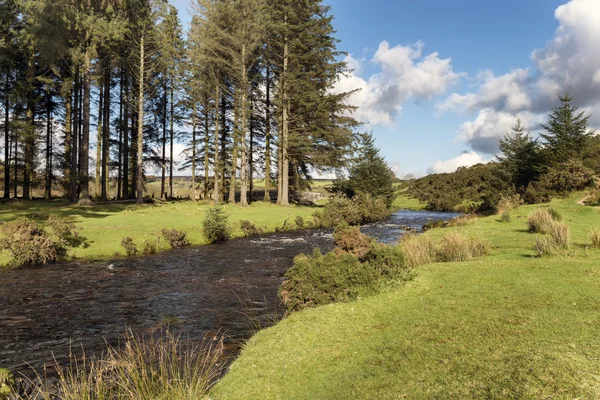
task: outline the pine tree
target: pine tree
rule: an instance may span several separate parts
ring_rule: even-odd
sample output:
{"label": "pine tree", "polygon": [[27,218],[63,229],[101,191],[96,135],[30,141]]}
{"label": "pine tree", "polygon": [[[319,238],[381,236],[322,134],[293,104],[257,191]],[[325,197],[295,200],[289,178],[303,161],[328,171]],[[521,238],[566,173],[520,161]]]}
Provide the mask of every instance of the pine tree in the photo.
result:
{"label": "pine tree", "polygon": [[561,104],[553,109],[546,124],[542,124],[542,128],[547,132],[539,134],[544,141],[544,155],[546,162],[550,166],[555,166],[572,159],[581,160],[582,156],[590,138],[595,132],[588,129],[588,123],[590,116],[585,114],[585,112],[578,112],[578,107],[572,105],[573,97],[567,92],[559,98]]}
{"label": "pine tree", "polygon": [[526,189],[529,184],[538,178],[541,168],[541,162],[538,142],[535,140],[526,132],[521,120],[517,119],[515,125],[511,127],[511,131],[499,140],[499,146],[501,153],[497,158],[502,168],[508,175],[512,183],[517,191],[522,191]]}

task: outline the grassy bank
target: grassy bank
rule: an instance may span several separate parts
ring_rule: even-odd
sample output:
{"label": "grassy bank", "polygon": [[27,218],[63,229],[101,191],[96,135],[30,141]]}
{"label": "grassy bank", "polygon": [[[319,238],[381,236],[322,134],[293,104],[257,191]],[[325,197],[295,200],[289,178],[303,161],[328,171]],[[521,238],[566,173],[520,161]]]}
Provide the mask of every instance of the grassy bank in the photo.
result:
{"label": "grassy bank", "polygon": [[[165,228],[174,228],[185,231],[191,244],[196,245],[205,244],[206,240],[202,233],[202,222],[207,210],[211,207],[211,203],[187,201],[171,202],[159,205],[110,204],[91,207],[74,206],[62,201],[36,201],[30,202],[11,203],[0,206],[0,221],[5,222],[20,217],[31,217],[42,223],[52,214],[72,219],[81,230],[81,235],[88,239],[89,247],[73,249],[73,255],[78,258],[94,260],[110,257],[116,254],[125,255],[121,243],[121,238],[129,236],[141,247],[145,241],[154,241],[161,236],[161,230]],[[293,223],[297,215],[309,220],[316,209],[312,207],[281,207],[261,202],[256,202],[247,208],[231,205],[224,206],[225,211],[230,215],[229,220],[232,225],[234,237],[242,236],[239,220],[249,220],[266,232],[272,232],[286,221]],[[162,239],[158,250],[168,250],[168,244]],[[0,262],[7,261],[0,256]]]}
{"label": "grassy bank", "polygon": [[230,372],[212,391],[212,399],[357,399],[436,398],[453,399],[476,398],[561,398],[600,398],[600,356],[600,322],[597,311],[600,304],[600,251],[589,248],[588,231],[600,223],[599,211],[576,204],[578,196],[556,200],[550,205],[562,215],[572,231],[572,248],[560,257],[536,258],[534,248],[535,236],[527,232],[527,215],[540,206],[524,206],[513,212],[511,222],[503,223],[498,216],[481,219],[470,225],[431,231],[426,235],[438,236],[456,230],[466,235],[489,239],[495,248],[491,256],[469,262],[425,265],[417,268],[417,278],[404,287],[352,303],[330,305],[297,313],[252,338]]}

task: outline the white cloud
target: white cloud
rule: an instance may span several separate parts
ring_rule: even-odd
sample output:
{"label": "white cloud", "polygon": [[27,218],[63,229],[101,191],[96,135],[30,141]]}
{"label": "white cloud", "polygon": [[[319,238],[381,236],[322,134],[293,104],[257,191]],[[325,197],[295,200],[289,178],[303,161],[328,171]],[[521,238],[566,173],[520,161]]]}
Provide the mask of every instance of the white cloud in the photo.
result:
{"label": "white cloud", "polygon": [[544,48],[533,51],[531,57],[533,68],[516,69],[506,74],[497,77],[490,71],[485,71],[479,75],[480,85],[478,91],[462,95],[454,93],[436,106],[439,111],[453,110],[479,113],[475,119],[464,123],[461,128],[459,138],[469,144],[472,149],[490,154],[497,151],[497,139],[502,136],[517,116],[538,123],[551,109],[557,102],[557,95],[567,89],[574,96],[576,104],[591,112],[600,113],[600,36],[600,2],[596,0],[572,0],[556,9],[555,16],[559,24],[554,36]]}
{"label": "white cloud", "polygon": [[428,173],[432,174],[443,173],[449,173],[454,172],[460,167],[469,167],[477,164],[489,162],[489,160],[485,160],[481,155],[475,152],[466,152],[455,158],[448,160],[440,161],[433,163],[429,169],[428,168]]}
{"label": "white cloud", "polygon": [[392,124],[396,115],[402,112],[402,104],[410,99],[419,100],[428,100],[446,92],[449,87],[457,83],[462,75],[453,71],[451,64],[451,59],[440,59],[438,52],[423,56],[424,43],[418,42],[412,45],[391,47],[387,41],[382,41],[372,60],[381,70],[367,79],[361,77],[363,70],[361,61],[349,56],[345,60],[352,71],[341,77],[333,91],[337,93],[348,92],[359,89],[349,97],[349,104],[359,107],[354,116],[359,120],[371,125],[384,124]]}

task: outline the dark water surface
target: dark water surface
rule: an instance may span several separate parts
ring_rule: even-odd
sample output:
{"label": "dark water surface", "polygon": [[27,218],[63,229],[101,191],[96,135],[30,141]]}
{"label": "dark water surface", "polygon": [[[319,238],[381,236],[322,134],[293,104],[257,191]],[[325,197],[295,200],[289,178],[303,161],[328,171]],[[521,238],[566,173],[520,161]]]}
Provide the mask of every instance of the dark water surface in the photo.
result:
{"label": "dark water surface", "polygon": [[[251,335],[248,315],[265,315],[277,302],[277,291],[286,270],[292,266],[294,257],[301,253],[312,253],[316,247],[328,252],[332,247],[332,232],[316,230],[266,235],[254,238],[233,240],[221,245],[195,247],[141,258],[89,264],[74,263],[0,271],[0,367],[30,375],[32,367],[40,371],[43,365],[68,365],[70,348],[80,352],[83,347],[87,355],[100,354],[105,348],[107,342],[114,345],[129,329],[136,334],[144,335],[153,333],[170,323],[185,337],[200,339],[207,333],[221,331],[227,335],[230,344],[240,343]],[[458,214],[408,211],[403,210],[396,213],[387,221],[362,227],[364,232],[388,243],[400,239],[405,226],[418,230],[427,222],[453,218]]]}

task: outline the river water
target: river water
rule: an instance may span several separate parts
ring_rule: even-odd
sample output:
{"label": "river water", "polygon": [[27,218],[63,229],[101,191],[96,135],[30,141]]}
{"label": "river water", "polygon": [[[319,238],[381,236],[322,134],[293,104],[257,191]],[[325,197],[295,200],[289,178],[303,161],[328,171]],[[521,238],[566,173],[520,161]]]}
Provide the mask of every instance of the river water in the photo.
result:
{"label": "river water", "polygon": [[[73,263],[0,271],[0,367],[31,375],[32,368],[40,372],[44,365],[69,365],[69,352],[85,350],[86,355],[99,355],[106,347],[106,343],[114,345],[129,330],[138,335],[149,335],[169,324],[186,338],[200,339],[209,333],[224,332],[231,349],[251,335],[249,315],[254,318],[265,318],[276,309],[278,288],[286,270],[292,266],[294,257],[301,253],[312,253],[316,247],[325,252],[333,248],[331,231],[314,230],[263,235],[259,237],[233,240],[223,244],[190,248],[144,257],[89,264]],[[401,210],[394,214],[388,221],[364,226],[362,231],[386,243],[397,241],[404,233],[404,226],[418,231],[428,221],[453,219],[457,214]]]}

